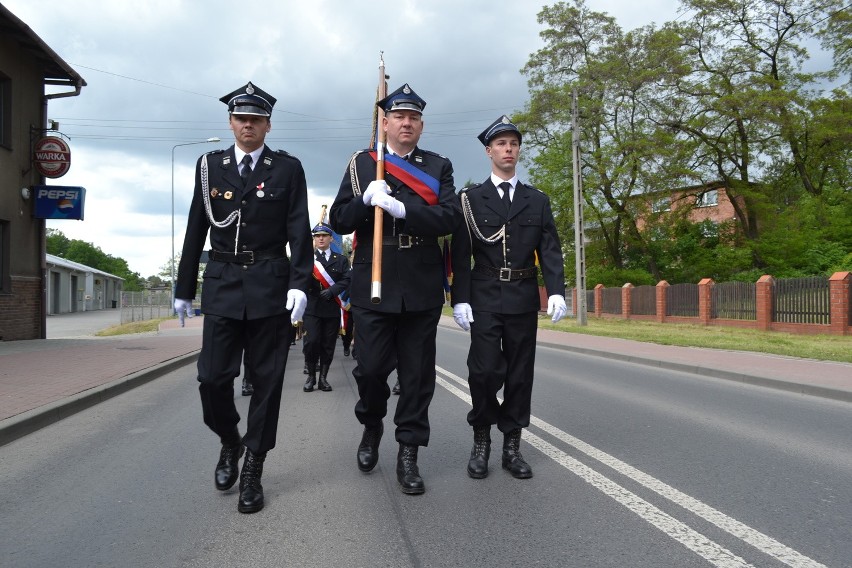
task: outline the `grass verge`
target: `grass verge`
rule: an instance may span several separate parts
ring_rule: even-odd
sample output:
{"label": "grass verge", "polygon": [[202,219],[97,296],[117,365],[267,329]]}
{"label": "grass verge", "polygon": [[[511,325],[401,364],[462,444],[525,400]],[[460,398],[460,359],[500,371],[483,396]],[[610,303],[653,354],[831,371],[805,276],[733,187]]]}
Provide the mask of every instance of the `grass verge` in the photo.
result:
{"label": "grass verge", "polygon": [[106,329],[97,332],[93,335],[100,336],[113,336],[129,334],[145,333],[158,330],[160,322],[167,320],[172,318],[161,318],[155,319],[128,323],[110,327]]}

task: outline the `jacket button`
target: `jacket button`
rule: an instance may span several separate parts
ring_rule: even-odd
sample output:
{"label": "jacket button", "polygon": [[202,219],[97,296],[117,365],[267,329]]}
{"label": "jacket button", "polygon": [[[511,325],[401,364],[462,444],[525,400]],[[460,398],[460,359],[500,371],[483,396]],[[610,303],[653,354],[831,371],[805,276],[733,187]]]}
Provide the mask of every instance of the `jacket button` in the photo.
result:
{"label": "jacket button", "polygon": [[243,265],[242,268],[243,270],[247,270],[248,266],[247,268],[247,265]]}

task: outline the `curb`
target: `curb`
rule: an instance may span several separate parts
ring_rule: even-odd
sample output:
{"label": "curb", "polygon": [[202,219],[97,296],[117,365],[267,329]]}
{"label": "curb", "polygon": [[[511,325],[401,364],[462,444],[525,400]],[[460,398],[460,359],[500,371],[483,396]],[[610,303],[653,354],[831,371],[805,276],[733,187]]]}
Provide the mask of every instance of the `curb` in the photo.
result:
{"label": "curb", "polygon": [[197,361],[200,350],[161,363],[113,381],[13,416],[0,422],[0,447],[15,440],[61,420],[104,401],[121,394],[193,362]]}
{"label": "curb", "polygon": [[676,371],[680,371],[713,378],[733,381],[751,385],[776,389],[794,393],[820,397],[843,402],[852,402],[852,392],[848,391],[758,376],[692,365],[630,355],[625,355],[608,351],[559,344],[539,341],[537,345],[593,356],[656,367]]}

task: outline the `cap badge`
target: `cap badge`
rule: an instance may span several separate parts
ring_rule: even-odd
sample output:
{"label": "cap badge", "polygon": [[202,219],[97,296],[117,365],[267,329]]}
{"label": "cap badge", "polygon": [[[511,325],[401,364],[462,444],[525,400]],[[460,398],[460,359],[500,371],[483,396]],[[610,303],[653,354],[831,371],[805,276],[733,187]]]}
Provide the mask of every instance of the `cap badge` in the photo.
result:
{"label": "cap badge", "polygon": [[255,90],[252,84],[249,82],[247,85],[246,90],[246,94],[253,95],[255,91]]}
{"label": "cap badge", "polygon": [[505,124],[510,124],[510,121],[508,117],[504,115],[502,118],[502,123]]}
{"label": "cap badge", "polygon": [[407,83],[405,84],[403,88],[403,93],[408,94],[412,93],[411,92],[411,90]]}

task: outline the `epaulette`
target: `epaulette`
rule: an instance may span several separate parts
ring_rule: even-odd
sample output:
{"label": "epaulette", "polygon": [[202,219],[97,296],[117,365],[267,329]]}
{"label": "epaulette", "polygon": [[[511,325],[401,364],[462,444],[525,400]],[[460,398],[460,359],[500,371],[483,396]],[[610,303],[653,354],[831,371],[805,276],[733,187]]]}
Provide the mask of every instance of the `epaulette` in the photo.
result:
{"label": "epaulette", "polygon": [[480,183],[476,183],[469,185],[462,188],[458,191],[459,194],[464,193],[472,189],[479,188],[482,184]]}
{"label": "epaulette", "polygon": [[212,155],[219,154],[225,152],[225,150],[223,149],[216,149],[205,153],[208,155]]}
{"label": "epaulette", "polygon": [[524,184],[526,187],[533,190],[543,194],[546,195],[545,192],[544,192],[536,187],[528,184]]}
{"label": "epaulette", "polygon": [[275,154],[279,156],[291,158],[295,159],[296,158],[287,152],[287,151],[279,149],[274,151]]}
{"label": "epaulette", "polygon": [[421,153],[433,155],[443,159],[447,160],[449,159],[445,156],[429,150],[421,149],[418,148]]}

